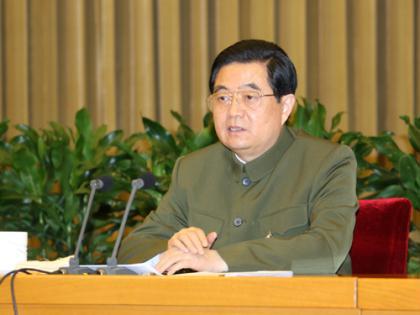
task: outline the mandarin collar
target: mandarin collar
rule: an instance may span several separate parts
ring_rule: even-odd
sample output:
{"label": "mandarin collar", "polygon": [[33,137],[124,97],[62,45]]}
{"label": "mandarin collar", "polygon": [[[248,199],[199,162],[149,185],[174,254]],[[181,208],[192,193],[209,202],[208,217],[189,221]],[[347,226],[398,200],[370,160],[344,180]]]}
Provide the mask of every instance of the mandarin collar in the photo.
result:
{"label": "mandarin collar", "polygon": [[245,176],[249,178],[253,182],[260,180],[274,169],[278,162],[293,142],[294,140],[294,132],[288,127],[284,125],[278,139],[272,147],[261,156],[245,164],[240,162],[235,155],[235,153],[227,149],[231,161],[232,171],[236,182],[239,181]]}

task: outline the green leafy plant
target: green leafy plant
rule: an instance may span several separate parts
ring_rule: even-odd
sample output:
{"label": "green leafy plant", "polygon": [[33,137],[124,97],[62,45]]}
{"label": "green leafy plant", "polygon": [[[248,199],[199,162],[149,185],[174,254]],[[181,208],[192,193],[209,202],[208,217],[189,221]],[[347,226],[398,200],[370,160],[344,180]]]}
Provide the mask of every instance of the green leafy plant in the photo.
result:
{"label": "green leafy plant", "polygon": [[326,110],[324,105],[317,100],[312,103],[306,99],[302,99],[302,103],[298,103],[295,110],[287,122],[289,126],[292,126],[297,129],[303,129],[306,133],[316,137],[332,140],[342,132],[338,127],[342,116],[345,112],[339,112],[332,118],[331,125],[329,130],[326,129]]}
{"label": "green leafy plant", "polygon": [[[304,99],[302,104],[298,104],[297,108],[288,123],[295,128],[302,129],[309,134],[348,145],[353,149],[358,163],[358,176],[357,191],[360,198],[373,198],[398,196],[409,198],[415,209],[420,209],[420,165],[418,160],[420,143],[420,118],[415,118],[415,124],[411,124],[407,116],[401,117],[408,126],[409,140],[413,147],[412,153],[407,153],[401,150],[394,140],[392,132],[385,132],[378,136],[368,137],[359,132],[343,132],[338,128],[343,112],[337,114],[332,118],[330,130],[326,130],[326,111],[324,106],[317,101],[312,103]],[[377,159],[372,159],[371,155],[378,155]]]}
{"label": "green leafy plant", "polygon": [[408,261],[407,269],[409,274],[420,274],[420,244],[412,241],[413,240],[409,240]]}
{"label": "green leafy plant", "polygon": [[[343,113],[336,114],[332,119],[330,129],[326,130],[326,109],[319,101],[311,102],[304,99],[302,104],[298,104],[296,109],[288,123],[295,128],[302,129],[309,134],[350,146],[354,152],[358,164],[357,193],[360,199],[367,199],[391,197],[404,197],[409,199],[416,211],[420,211],[420,165],[419,161],[420,155],[420,118],[414,118],[414,125],[406,115],[400,117],[408,126],[408,138],[412,148],[411,152],[404,152],[394,140],[392,132],[384,132],[377,136],[368,137],[359,132],[342,132],[338,127]],[[410,241],[408,266],[410,273],[418,273],[420,269],[420,253],[418,244]]]}
{"label": "green leafy plant", "polygon": [[[76,128],[75,132],[56,123],[50,123],[49,128],[37,131],[27,125],[20,124],[15,127],[21,133],[8,141],[4,141],[4,135],[8,129],[8,121],[1,122],[0,129],[2,137],[0,144],[0,226],[2,230],[25,230],[29,232],[32,241],[29,253],[30,258],[40,257],[49,258],[68,255],[73,252],[89,190],[89,183],[91,179],[104,175],[112,175],[115,181],[113,190],[106,195],[98,194],[93,213],[85,240],[84,256],[91,261],[95,254],[109,252],[110,247],[105,241],[110,237],[117,227],[119,212],[125,207],[121,194],[130,188],[130,179],[147,170],[147,158],[133,152],[132,145],[143,135],[134,135],[125,140],[120,129],[107,134],[104,126],[93,129],[87,110],[83,109],[77,113],[75,122]],[[146,211],[156,207],[156,199],[143,192],[141,209]]]}

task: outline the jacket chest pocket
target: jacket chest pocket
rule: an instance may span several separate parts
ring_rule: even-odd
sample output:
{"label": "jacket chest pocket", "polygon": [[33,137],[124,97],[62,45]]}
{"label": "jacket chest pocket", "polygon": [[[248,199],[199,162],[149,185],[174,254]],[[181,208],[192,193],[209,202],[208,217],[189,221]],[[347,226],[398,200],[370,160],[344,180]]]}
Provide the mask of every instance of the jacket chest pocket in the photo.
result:
{"label": "jacket chest pocket", "polygon": [[298,206],[279,210],[278,212],[267,215],[259,219],[260,223],[260,233],[266,237],[287,237],[302,233],[309,227],[309,222],[307,209],[307,205],[300,205]]}
{"label": "jacket chest pocket", "polygon": [[223,224],[223,220],[219,218],[211,216],[194,211],[190,213],[189,220],[189,226],[192,227],[196,227],[200,228],[207,234],[211,232],[217,232],[219,235],[222,230]]}

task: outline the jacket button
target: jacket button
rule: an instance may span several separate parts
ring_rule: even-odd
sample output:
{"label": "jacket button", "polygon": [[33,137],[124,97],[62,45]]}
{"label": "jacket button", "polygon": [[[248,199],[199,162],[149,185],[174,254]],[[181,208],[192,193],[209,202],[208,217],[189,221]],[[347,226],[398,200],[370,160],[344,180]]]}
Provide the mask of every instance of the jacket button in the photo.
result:
{"label": "jacket button", "polygon": [[248,177],[244,177],[242,180],[242,185],[246,187],[250,186],[251,185],[251,181]]}
{"label": "jacket button", "polygon": [[235,218],[233,221],[233,225],[236,227],[238,227],[242,225],[243,221],[243,219],[239,217]]}

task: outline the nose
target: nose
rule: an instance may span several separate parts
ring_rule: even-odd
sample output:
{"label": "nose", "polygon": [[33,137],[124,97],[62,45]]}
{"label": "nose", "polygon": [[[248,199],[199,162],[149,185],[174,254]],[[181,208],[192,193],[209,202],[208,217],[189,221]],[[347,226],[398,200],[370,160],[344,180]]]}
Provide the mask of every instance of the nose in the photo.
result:
{"label": "nose", "polygon": [[241,99],[239,94],[235,93],[234,92],[231,105],[229,107],[229,114],[232,116],[240,116],[242,115],[244,111],[243,104],[241,104]]}

